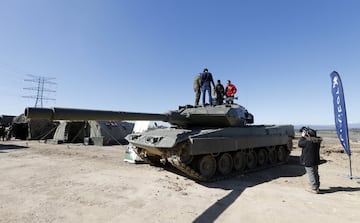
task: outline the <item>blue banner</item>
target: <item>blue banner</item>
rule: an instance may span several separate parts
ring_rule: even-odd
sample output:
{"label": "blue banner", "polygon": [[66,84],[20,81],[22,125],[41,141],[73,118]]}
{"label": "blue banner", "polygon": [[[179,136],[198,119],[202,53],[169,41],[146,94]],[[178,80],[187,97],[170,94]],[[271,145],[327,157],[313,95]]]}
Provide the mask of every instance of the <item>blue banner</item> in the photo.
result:
{"label": "blue banner", "polygon": [[338,137],[344,149],[348,156],[352,155],[351,154],[349,141],[348,134],[348,128],[346,112],[344,95],[342,83],[339,74],[335,71],[334,71],[330,74],[331,78],[332,87],[333,103],[334,107],[335,125],[337,132]]}

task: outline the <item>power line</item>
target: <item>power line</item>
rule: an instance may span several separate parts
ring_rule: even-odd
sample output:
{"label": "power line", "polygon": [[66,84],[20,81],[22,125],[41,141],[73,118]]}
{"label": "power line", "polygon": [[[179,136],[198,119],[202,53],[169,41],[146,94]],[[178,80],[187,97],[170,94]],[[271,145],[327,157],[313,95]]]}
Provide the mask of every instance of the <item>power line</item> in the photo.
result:
{"label": "power line", "polygon": [[35,102],[35,107],[43,107],[43,101],[50,100],[54,101],[57,99],[46,97],[44,96],[44,92],[52,92],[52,93],[56,92],[56,91],[49,88],[45,88],[46,86],[55,85],[57,84],[51,80],[53,80],[57,79],[53,77],[51,77],[37,76],[29,74],[27,75],[32,78],[28,79],[23,79],[25,80],[23,81],[32,82],[37,85],[36,87],[32,87],[22,88],[25,90],[35,91],[37,95],[31,95],[23,96],[21,97],[36,99]]}

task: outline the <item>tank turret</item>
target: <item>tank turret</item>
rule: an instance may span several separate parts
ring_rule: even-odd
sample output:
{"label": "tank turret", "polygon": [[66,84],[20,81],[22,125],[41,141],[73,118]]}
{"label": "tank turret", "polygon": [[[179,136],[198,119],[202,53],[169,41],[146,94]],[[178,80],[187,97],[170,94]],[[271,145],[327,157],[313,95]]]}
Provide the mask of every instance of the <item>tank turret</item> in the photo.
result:
{"label": "tank turret", "polygon": [[230,105],[221,105],[215,106],[195,107],[190,105],[186,106],[180,106],[178,110],[170,111],[166,113],[162,114],[115,111],[94,110],[61,108],[36,108],[30,107],[25,109],[25,117],[32,119],[68,120],[155,120],[167,122],[173,125],[184,128],[195,127],[238,127],[253,123],[253,116],[243,107],[236,104]]}

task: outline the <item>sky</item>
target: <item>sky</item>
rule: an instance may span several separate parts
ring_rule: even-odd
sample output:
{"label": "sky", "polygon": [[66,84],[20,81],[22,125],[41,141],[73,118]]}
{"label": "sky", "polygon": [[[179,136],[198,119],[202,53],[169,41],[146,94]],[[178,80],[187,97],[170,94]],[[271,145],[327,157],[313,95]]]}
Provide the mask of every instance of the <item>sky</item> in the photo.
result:
{"label": "sky", "polygon": [[337,71],[340,75],[343,83],[348,119],[348,123],[360,123],[359,85],[360,81],[360,2],[355,0],[271,0],[61,0],[0,0],[0,114],[17,115],[23,112],[24,108],[35,105],[35,99],[22,96],[36,96],[36,91],[27,88],[37,88],[37,83],[25,80],[43,77],[55,84],[46,84],[44,88],[56,92],[44,92],[44,97],[56,99],[43,101],[43,107],[67,107],[106,110],[161,113],[177,109],[179,105],[194,104],[193,78],[206,67],[213,75],[215,81],[219,79],[225,84],[228,79],[238,87],[238,102],[254,115],[255,124],[334,125],[330,72]]}

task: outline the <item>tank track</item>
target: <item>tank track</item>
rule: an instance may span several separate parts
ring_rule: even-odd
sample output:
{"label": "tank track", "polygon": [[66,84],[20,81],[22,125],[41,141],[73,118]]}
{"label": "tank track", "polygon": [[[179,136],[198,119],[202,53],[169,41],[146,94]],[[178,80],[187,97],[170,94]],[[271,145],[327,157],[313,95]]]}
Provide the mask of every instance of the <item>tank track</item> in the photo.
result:
{"label": "tank track", "polygon": [[209,179],[208,179],[193,169],[189,166],[182,162],[180,160],[178,156],[174,156],[167,159],[170,164],[188,176],[188,177],[193,179],[197,181],[209,181]]}
{"label": "tank track", "polygon": [[160,163],[156,163],[152,161],[152,160],[148,158],[146,154],[142,152],[139,152],[135,151],[135,152],[144,162],[153,166],[159,166]]}
{"label": "tank track", "polygon": [[[179,157],[178,156],[174,156],[167,159],[167,161],[174,167],[186,175],[190,178],[197,181],[208,181],[208,179],[184,163],[180,161]],[[144,162],[154,166],[157,166],[157,163],[155,163],[148,158],[143,152],[136,152],[137,154]]]}
{"label": "tank track", "polygon": [[190,178],[196,181],[207,182],[214,182],[228,179],[232,178],[241,174],[245,174],[260,171],[266,169],[271,168],[285,164],[287,162],[279,162],[274,164],[270,164],[251,169],[247,169],[240,171],[233,171],[230,173],[226,175],[216,175],[210,179],[203,176],[195,170],[193,169],[188,165],[180,161],[179,157],[170,157],[172,158],[168,158],[168,161],[176,168],[182,172]]}
{"label": "tank track", "polygon": [[[273,164],[268,164],[260,166],[250,169],[246,169],[239,171],[233,171],[227,175],[223,175],[217,174],[214,176],[210,178],[208,178],[202,175],[197,171],[194,169],[189,165],[182,162],[180,157],[176,155],[174,155],[170,157],[167,157],[167,163],[168,161],[171,165],[184,174],[189,178],[200,182],[214,182],[228,179],[232,178],[241,174],[245,174],[259,171],[271,168],[285,164],[288,161],[281,162],[277,162]],[[160,166],[161,162],[157,163],[154,162],[150,159],[142,152],[136,154],[141,158],[144,162],[154,166]]]}

